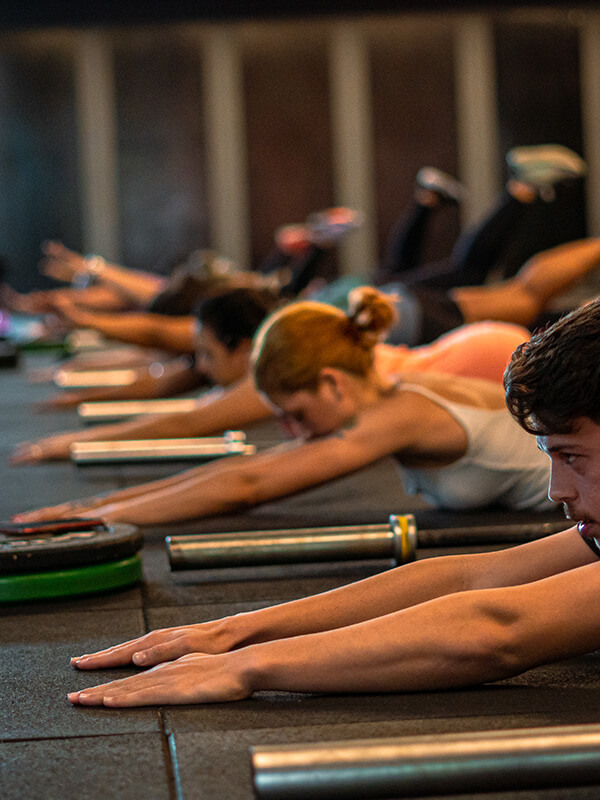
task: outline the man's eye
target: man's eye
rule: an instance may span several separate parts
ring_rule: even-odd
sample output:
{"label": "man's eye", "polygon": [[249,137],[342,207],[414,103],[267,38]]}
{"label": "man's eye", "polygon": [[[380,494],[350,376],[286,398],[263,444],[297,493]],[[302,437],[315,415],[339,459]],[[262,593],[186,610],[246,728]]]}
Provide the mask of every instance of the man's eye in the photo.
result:
{"label": "man's eye", "polygon": [[563,456],[564,462],[570,465],[573,464],[578,457],[576,454],[569,453],[565,453]]}

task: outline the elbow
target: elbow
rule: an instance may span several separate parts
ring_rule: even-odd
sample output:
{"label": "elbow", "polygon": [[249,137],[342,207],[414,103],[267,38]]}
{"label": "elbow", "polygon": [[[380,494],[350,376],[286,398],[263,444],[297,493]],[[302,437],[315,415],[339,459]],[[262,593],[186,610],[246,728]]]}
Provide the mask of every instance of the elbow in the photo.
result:
{"label": "elbow", "polygon": [[226,470],[226,478],[227,494],[223,501],[228,512],[237,512],[244,511],[270,499],[270,494],[264,490],[264,486],[258,474],[246,464],[242,463],[246,457],[242,456],[233,456],[223,460],[229,463],[223,465]]}
{"label": "elbow", "polygon": [[527,633],[522,614],[505,602],[499,594],[494,591],[494,597],[490,598],[487,593],[475,593],[466,600],[470,606],[464,619],[469,620],[464,639],[455,643],[456,650],[454,654],[460,661],[464,675],[472,675],[476,683],[501,680],[513,677],[536,665],[535,654],[531,653],[529,646],[530,637]]}

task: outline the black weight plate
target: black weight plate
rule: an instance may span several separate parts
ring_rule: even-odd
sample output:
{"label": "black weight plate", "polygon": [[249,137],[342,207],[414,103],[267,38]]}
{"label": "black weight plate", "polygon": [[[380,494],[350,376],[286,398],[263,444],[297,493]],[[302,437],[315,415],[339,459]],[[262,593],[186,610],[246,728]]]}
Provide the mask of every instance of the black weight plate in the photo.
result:
{"label": "black weight plate", "polygon": [[123,588],[139,582],[142,577],[142,562],[140,554],[136,554],[122,560],[61,570],[0,576],[0,603],[8,603],[104,592]]}
{"label": "black weight plate", "polygon": [[[121,524],[109,525],[86,525],[83,519],[78,530],[70,530],[54,534],[29,534],[23,537],[13,534],[9,535],[0,533],[0,575],[45,571],[77,567],[124,559],[135,554],[141,549],[143,542],[143,535],[135,526]],[[10,523],[4,526],[0,524],[0,528],[11,529]]]}

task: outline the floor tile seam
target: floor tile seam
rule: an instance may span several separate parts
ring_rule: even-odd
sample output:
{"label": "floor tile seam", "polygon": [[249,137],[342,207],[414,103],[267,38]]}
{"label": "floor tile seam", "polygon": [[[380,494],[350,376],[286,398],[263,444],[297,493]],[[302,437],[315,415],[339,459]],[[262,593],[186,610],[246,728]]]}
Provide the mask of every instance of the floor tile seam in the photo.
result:
{"label": "floor tile seam", "polygon": [[102,733],[82,734],[69,734],[61,736],[51,736],[7,738],[0,738],[0,745],[46,742],[55,742],[88,739],[116,739],[125,737],[130,738],[133,736],[154,736],[161,735],[160,724],[155,731],[130,731]]}
{"label": "floor tile seam", "polygon": [[167,776],[170,800],[183,800],[183,792],[174,733],[170,730],[167,721],[164,707],[159,707],[158,712],[161,741]]}
{"label": "floor tile seam", "polygon": [[[132,611],[139,612],[143,610],[142,602],[136,605],[132,605],[91,609],[73,608],[58,609],[54,608],[50,609],[32,609],[31,613],[27,613],[25,605],[20,603],[18,617],[33,617],[51,614],[53,617],[58,615],[93,614],[97,617],[98,615],[107,613],[116,614],[121,614],[127,611]],[[7,603],[6,606],[0,604],[0,619],[5,618],[15,619],[15,613],[10,613],[2,614],[3,611],[10,612],[14,612],[14,606]],[[88,601],[92,599],[88,594],[82,598]]]}

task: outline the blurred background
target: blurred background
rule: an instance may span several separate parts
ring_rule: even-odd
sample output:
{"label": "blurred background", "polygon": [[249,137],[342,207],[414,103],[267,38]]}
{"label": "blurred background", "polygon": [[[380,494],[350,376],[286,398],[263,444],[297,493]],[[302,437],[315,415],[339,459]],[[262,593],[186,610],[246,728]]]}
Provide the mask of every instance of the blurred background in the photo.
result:
{"label": "blurred background", "polygon": [[417,170],[426,164],[456,175],[470,189],[467,201],[438,215],[427,255],[433,259],[447,254],[460,228],[481,218],[489,209],[507,177],[506,150],[519,144],[558,143],[574,149],[589,162],[587,181],[570,188],[539,220],[547,246],[586,235],[600,235],[600,11],[584,6],[430,4],[372,3],[287,3],[284,11],[269,3],[170,3],[100,2],[86,11],[75,4],[5,0],[0,18],[0,256],[7,262],[8,280],[20,291],[50,285],[36,270],[43,239],[59,239],[69,247],[132,266],[166,273],[194,249],[208,247],[248,268],[269,252],[275,229],[327,206],[346,205],[365,212],[365,225],[345,240],[335,256],[338,272],[368,274],[379,259],[394,222],[410,200]]}

